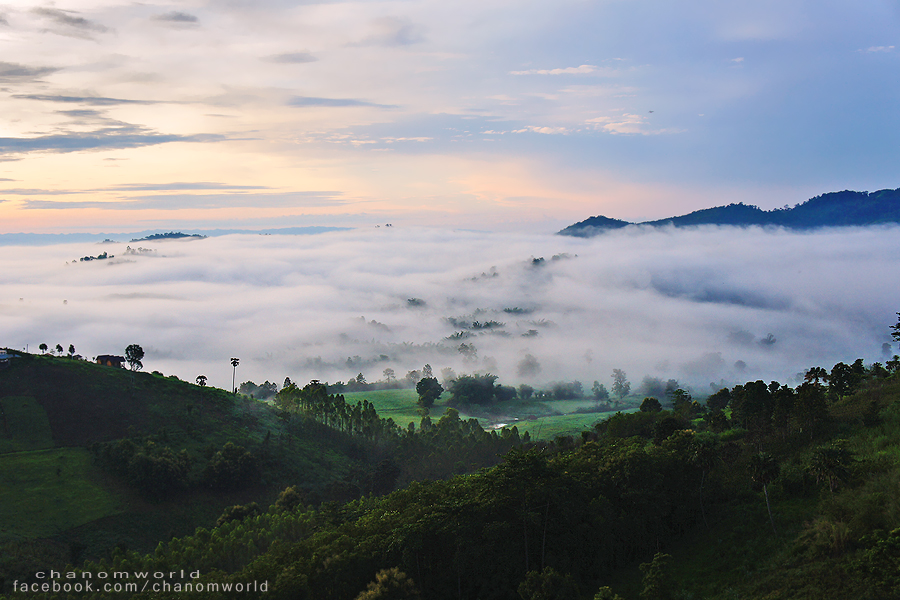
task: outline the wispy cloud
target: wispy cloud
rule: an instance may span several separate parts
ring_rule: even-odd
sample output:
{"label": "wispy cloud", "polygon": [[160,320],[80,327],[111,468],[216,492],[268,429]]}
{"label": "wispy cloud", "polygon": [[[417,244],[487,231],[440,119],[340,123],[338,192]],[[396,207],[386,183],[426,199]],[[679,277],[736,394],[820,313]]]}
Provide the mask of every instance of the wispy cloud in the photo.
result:
{"label": "wispy cloud", "polygon": [[151,184],[140,183],[128,184],[104,188],[108,190],[125,191],[164,191],[187,190],[253,190],[272,189],[267,186],[252,186],[236,185],[214,182],[175,182],[171,183]]}
{"label": "wispy cloud", "polygon": [[223,140],[224,136],[213,134],[187,135],[164,134],[136,126],[108,127],[89,132],[75,132],[47,135],[25,138],[14,138],[8,137],[0,138],[0,155],[36,152],[66,153],[90,150],[102,150],[135,148],[175,142],[210,142]]}
{"label": "wispy cloud", "polygon": [[0,61],[0,82],[17,82],[37,80],[42,77],[59,71],[61,69],[54,67],[32,67],[20,64]]}
{"label": "wispy cloud", "polygon": [[188,26],[194,26],[199,23],[199,19],[194,15],[188,13],[177,11],[171,11],[169,12],[157,15],[151,18],[155,21],[171,26],[183,27]]}
{"label": "wispy cloud", "polygon": [[373,32],[356,45],[376,45],[390,47],[412,45],[423,41],[424,37],[420,26],[418,26],[406,19],[392,16],[386,16],[370,20],[369,27]]}
{"label": "wispy cloud", "polygon": [[[15,94],[12,98],[49,102],[85,104],[95,106],[110,106],[128,104],[138,104],[145,105],[159,103],[155,101],[114,98],[94,96],[79,96],[36,94]],[[0,71],[0,76],[2,76],[2,71]]]}
{"label": "wispy cloud", "polygon": [[[533,126],[526,126],[525,128],[514,130],[511,133],[536,133],[548,135],[564,135],[570,133],[569,129],[565,127],[534,126]],[[495,131],[490,133],[496,133]]]}
{"label": "wispy cloud", "polygon": [[304,107],[312,107],[316,106],[325,107],[359,107],[394,108],[399,108],[395,105],[380,104],[358,99],[347,99],[333,98],[313,97],[295,96],[288,101],[289,106]]}
{"label": "wispy cloud", "polygon": [[616,135],[658,135],[684,133],[686,130],[679,128],[660,128],[658,129],[650,128],[646,117],[640,115],[629,113],[625,113],[620,115],[598,117],[586,120],[586,123],[596,130]]}
{"label": "wispy cloud", "polygon": [[284,53],[263,57],[263,60],[270,62],[288,64],[300,64],[314,62],[318,60],[314,55],[305,51],[300,52]]}
{"label": "wispy cloud", "polygon": [[307,192],[208,194],[162,194],[130,196],[114,201],[73,201],[27,200],[23,201],[23,208],[40,210],[55,209],[68,210],[89,208],[111,210],[145,210],[149,209],[173,211],[193,209],[240,208],[271,208],[302,207],[306,208],[342,205],[348,200],[339,191],[309,191]]}
{"label": "wispy cloud", "polygon": [[61,35],[89,39],[93,39],[91,33],[104,33],[110,30],[103,25],[79,16],[73,11],[66,11],[53,8],[40,7],[32,9],[31,13],[50,21],[58,27],[47,31]]}
{"label": "wispy cloud", "polygon": [[577,67],[573,67],[550,69],[535,69],[520,71],[511,71],[510,74],[515,75],[553,75],[576,74],[586,74],[595,72],[598,70],[598,66],[584,64]]}
{"label": "wispy cloud", "polygon": [[892,52],[896,47],[892,45],[890,46],[873,46],[866,49],[865,51],[869,53],[881,53]]}

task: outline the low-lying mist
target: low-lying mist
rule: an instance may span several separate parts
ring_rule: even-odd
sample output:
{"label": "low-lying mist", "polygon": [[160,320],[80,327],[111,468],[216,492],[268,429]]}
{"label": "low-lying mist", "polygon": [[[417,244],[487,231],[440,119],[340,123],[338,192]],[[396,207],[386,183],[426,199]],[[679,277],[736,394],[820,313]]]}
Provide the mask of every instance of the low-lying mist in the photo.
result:
{"label": "low-lying mist", "polygon": [[[625,370],[635,389],[645,376],[676,380],[702,394],[715,385],[759,379],[792,382],[805,369],[863,357],[867,362],[882,361],[899,306],[896,278],[900,265],[900,227],[828,230],[812,233],[710,227],[690,230],[622,230],[592,239],[420,229],[382,228],[299,236],[239,235],[188,241],[122,243],[5,247],[0,282],[0,346],[37,352],[39,344],[70,346],[87,359],[100,354],[122,354],[134,342],[145,349],[144,368],[191,381],[203,373],[212,385],[231,388],[231,357],[240,358],[236,381],[345,381],[361,372],[369,382],[381,379],[386,368],[400,376],[429,362],[437,375],[448,366],[458,374],[485,371],[499,375],[501,383],[542,385],[555,381],[581,381],[587,391],[595,379],[610,387],[613,368]],[[113,258],[78,261],[105,252]]]}

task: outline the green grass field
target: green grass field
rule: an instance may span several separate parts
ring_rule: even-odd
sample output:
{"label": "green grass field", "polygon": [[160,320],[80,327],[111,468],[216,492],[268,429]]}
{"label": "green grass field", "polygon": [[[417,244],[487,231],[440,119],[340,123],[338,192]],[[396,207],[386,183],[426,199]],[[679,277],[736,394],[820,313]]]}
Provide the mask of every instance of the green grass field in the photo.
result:
{"label": "green grass field", "polygon": [[87,450],[82,448],[59,448],[0,455],[0,539],[46,537],[120,511],[119,502],[113,492],[102,483],[102,476]]}
{"label": "green grass field", "polygon": [[[510,427],[514,425],[518,428],[520,435],[528,431],[533,440],[551,440],[560,435],[577,435],[582,431],[592,429],[593,425],[615,413],[611,412],[601,413],[550,415],[554,412],[570,413],[580,408],[594,405],[594,400],[571,400],[569,401],[535,402],[512,401],[502,406],[502,411],[495,415],[471,414],[460,410],[460,416],[465,419],[475,417],[485,429],[492,429],[503,423]],[[404,429],[411,422],[418,424],[422,417],[418,414],[417,395],[414,389],[399,389],[344,393],[345,400],[351,404],[367,400],[372,403],[381,417],[390,418]],[[432,421],[440,418],[446,410],[449,394],[445,392],[430,410]],[[623,412],[634,412],[634,408],[621,410]]]}
{"label": "green grass field", "polygon": [[0,431],[0,454],[11,452],[15,452],[44,449],[54,447],[49,420],[45,410],[36,401],[33,397],[14,396],[0,397],[0,406],[4,419],[0,424],[5,425]]}

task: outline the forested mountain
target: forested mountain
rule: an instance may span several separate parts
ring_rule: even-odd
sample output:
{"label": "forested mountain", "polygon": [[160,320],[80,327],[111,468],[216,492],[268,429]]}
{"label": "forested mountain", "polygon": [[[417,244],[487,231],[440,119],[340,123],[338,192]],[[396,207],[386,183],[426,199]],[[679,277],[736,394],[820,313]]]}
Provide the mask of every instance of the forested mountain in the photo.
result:
{"label": "forested mountain", "polygon": [[828,193],[815,197],[793,207],[765,211],[756,206],[740,203],[700,210],[684,215],[653,221],[633,223],[600,216],[592,217],[561,230],[558,234],[582,237],[588,237],[630,225],[682,227],[704,225],[757,226],[776,226],[800,230],[828,227],[874,225],[900,222],[900,188],[893,190],[888,189],[870,193],[866,192],[845,191]]}

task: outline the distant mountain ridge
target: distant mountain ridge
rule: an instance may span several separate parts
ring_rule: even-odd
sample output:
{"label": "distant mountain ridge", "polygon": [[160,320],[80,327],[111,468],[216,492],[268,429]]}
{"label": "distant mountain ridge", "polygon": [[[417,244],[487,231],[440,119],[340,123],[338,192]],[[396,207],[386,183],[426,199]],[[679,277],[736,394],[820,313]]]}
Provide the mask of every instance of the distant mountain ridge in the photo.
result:
{"label": "distant mountain ridge", "polygon": [[600,216],[592,217],[561,230],[558,234],[582,237],[590,237],[611,230],[636,225],[659,227],[666,226],[683,227],[704,225],[757,226],[778,226],[791,229],[806,230],[827,227],[859,226],[883,224],[900,223],[900,188],[868,192],[845,191],[822,194],[790,208],[763,210],[756,206],[739,203],[699,210],[683,215],[659,220],[636,223]]}

